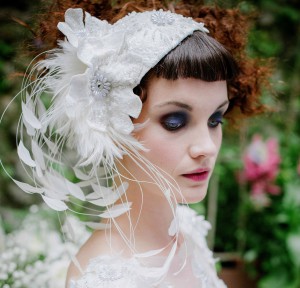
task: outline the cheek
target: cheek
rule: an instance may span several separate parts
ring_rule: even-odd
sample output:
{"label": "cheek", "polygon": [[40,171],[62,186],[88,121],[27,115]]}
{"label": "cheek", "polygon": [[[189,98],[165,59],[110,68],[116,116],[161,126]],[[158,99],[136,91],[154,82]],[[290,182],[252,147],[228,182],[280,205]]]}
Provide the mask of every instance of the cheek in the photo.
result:
{"label": "cheek", "polygon": [[149,144],[145,146],[150,150],[144,154],[153,164],[157,165],[161,168],[166,167],[172,161],[172,157],[173,153],[172,146],[170,148],[170,144],[163,140],[164,139],[159,139],[155,140],[155,138],[150,142],[147,143]]}
{"label": "cheek", "polygon": [[176,151],[176,146],[168,139],[161,136],[161,131],[153,131],[152,134],[150,130],[149,133],[145,133],[144,135],[141,135],[140,139],[144,144],[148,151],[142,154],[152,163],[169,172],[171,170],[167,168],[175,166],[177,152]]}

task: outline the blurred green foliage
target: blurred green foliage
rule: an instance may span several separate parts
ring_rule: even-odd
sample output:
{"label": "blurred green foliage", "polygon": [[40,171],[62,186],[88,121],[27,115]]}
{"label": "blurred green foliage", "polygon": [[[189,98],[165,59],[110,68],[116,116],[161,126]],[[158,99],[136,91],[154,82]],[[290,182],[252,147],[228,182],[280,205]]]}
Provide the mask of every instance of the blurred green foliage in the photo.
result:
{"label": "blurred green foliage", "polygon": [[[6,1],[5,5],[1,3],[0,16],[0,72],[0,114],[2,115],[5,109],[19,89],[22,81],[22,76],[29,61],[25,52],[26,40],[31,36],[31,32],[13,19],[20,19],[30,25],[33,21],[32,17],[33,11],[39,3],[38,1],[31,4],[18,1],[9,3]],[[1,122],[0,133],[1,144],[0,149],[1,160],[5,162],[5,168],[10,175],[15,176],[21,176],[21,171],[16,164],[17,162],[15,138],[17,123],[20,113],[20,100],[17,98],[10,106]],[[2,168],[0,171],[0,205],[3,207],[9,206],[15,208],[27,207],[31,203],[36,201],[36,197],[21,196],[17,188],[12,184],[10,179]]]}
{"label": "blurred green foliage", "polygon": [[[259,278],[258,287],[263,288],[300,288],[300,176],[298,168],[300,156],[300,40],[300,1],[281,1],[259,0],[257,1],[231,1],[231,5],[238,5],[242,10],[254,13],[255,17],[248,45],[249,53],[254,57],[272,58],[274,65],[274,72],[271,79],[271,86],[276,95],[275,100],[271,95],[270,91],[265,91],[264,96],[267,103],[274,107],[274,113],[248,121],[238,135],[226,135],[220,157],[219,165],[216,172],[220,174],[220,187],[218,203],[217,231],[215,245],[215,249],[219,251],[237,251],[241,253],[248,264],[248,271],[251,276]],[[257,209],[250,203],[250,190],[238,183],[237,176],[243,165],[242,159],[243,151],[254,133],[258,133],[266,137],[274,137],[278,139],[280,146],[280,153],[282,158],[277,183],[281,189],[281,194],[277,196],[272,196],[270,205],[262,209]],[[238,136],[240,140],[238,144],[235,140]]]}

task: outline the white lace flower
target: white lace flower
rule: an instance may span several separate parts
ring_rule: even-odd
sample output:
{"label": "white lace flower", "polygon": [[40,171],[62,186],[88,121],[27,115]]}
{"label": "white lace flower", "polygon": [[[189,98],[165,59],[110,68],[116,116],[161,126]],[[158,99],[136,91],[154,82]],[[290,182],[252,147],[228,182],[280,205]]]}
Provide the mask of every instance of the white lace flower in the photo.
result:
{"label": "white lace flower", "polygon": [[142,105],[140,100],[129,87],[124,87],[123,83],[114,82],[111,76],[107,75],[105,78],[105,68],[104,64],[101,73],[98,67],[94,68],[88,68],[84,74],[74,76],[71,81],[69,91],[66,97],[66,112],[69,117],[74,120],[80,120],[87,128],[82,127],[82,131],[89,128],[101,132],[108,132],[113,129],[122,134],[130,134],[134,127],[130,117],[136,117],[139,115]]}
{"label": "white lace flower", "polygon": [[[54,89],[58,89],[56,93],[64,97],[57,97],[55,104],[54,113],[64,108],[66,118],[61,114],[56,123],[68,123],[59,130],[62,135],[68,135],[68,142],[71,147],[76,147],[82,160],[99,162],[103,155],[108,155],[111,159],[122,156],[116,144],[121,139],[133,143],[134,138],[130,134],[134,128],[131,117],[137,118],[141,110],[142,104],[138,96],[133,93],[133,88],[137,85],[136,81],[141,70],[141,60],[137,58],[134,62],[128,52],[124,57],[121,53],[124,42],[125,35],[123,30],[112,31],[112,25],[93,17],[89,14],[85,13],[84,23],[82,9],[68,9],[65,16],[65,22],[59,23],[58,28],[64,33],[68,40],[61,43],[64,52],[56,55],[56,60],[45,60],[45,67],[52,64],[53,70],[63,71],[60,77],[51,82]],[[63,95],[58,87],[68,87]],[[142,147],[135,139],[135,147]]]}
{"label": "white lace flower", "polygon": [[174,16],[169,12],[164,12],[161,8],[159,11],[156,11],[151,15],[151,19],[153,23],[159,26],[171,25],[174,21]]}
{"label": "white lace flower", "polygon": [[79,41],[88,38],[96,37],[100,37],[108,32],[111,25],[106,21],[102,21],[96,18],[91,16],[89,13],[85,12],[84,18],[82,9],[77,9],[68,9],[65,14],[65,22],[60,22],[58,25],[58,29],[67,37],[69,42],[75,47],[78,47]]}

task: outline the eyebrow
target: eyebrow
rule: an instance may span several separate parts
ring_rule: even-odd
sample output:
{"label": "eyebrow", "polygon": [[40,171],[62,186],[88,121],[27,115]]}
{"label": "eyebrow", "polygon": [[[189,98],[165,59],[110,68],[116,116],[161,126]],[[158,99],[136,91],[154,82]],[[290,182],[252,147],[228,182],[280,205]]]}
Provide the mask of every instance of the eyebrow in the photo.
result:
{"label": "eyebrow", "polygon": [[181,102],[175,101],[170,101],[160,104],[156,105],[156,107],[160,107],[158,108],[170,105],[173,105],[178,107],[183,108],[189,111],[192,111],[192,107],[189,105]]}
{"label": "eyebrow", "polygon": [[[178,107],[183,108],[189,111],[192,111],[193,108],[189,105],[181,102],[175,101],[170,101],[160,104],[156,105],[156,107],[162,107],[170,105],[173,105]],[[217,110],[223,107],[228,104],[229,104],[229,100],[225,100],[223,103],[218,106],[216,110]]]}
{"label": "eyebrow", "polygon": [[227,99],[228,100],[226,100],[220,105],[218,107],[216,110],[217,110],[225,106],[231,102]]}

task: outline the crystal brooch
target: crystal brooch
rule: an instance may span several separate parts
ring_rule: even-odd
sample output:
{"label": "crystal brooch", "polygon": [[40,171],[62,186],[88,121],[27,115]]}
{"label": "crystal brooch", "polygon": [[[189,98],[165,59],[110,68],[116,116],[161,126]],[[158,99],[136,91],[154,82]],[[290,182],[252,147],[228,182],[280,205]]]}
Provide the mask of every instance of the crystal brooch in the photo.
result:
{"label": "crystal brooch", "polygon": [[90,84],[92,94],[94,98],[99,99],[100,99],[107,96],[111,88],[111,84],[103,74],[98,70],[96,70],[92,78],[91,79],[91,86]]}

